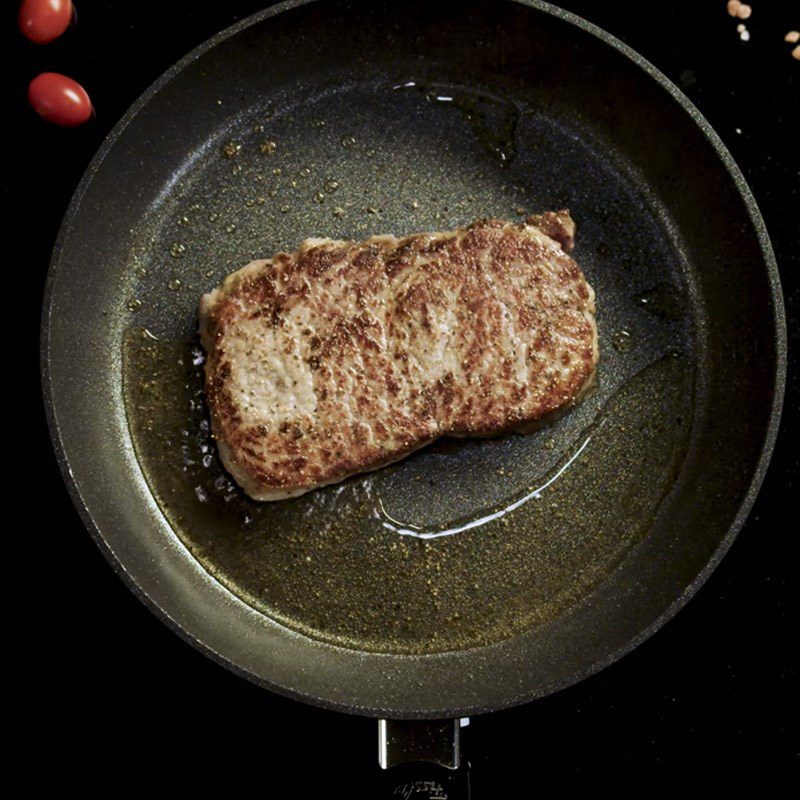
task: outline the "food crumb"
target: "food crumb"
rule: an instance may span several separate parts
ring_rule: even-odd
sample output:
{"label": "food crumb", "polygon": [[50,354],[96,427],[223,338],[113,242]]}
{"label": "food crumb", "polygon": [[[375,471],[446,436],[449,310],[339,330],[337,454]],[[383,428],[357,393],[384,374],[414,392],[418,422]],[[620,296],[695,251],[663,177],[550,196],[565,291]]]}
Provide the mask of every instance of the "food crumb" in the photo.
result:
{"label": "food crumb", "polygon": [[797,45],[792,51],[792,55],[794,59],[799,60],[800,60],[800,45]]}
{"label": "food crumb", "polygon": [[241,145],[237,142],[231,141],[222,146],[222,151],[223,155],[227,158],[232,158],[236,157],[239,153],[241,149]]}
{"label": "food crumb", "polygon": [[749,18],[752,13],[752,9],[750,5],[740,2],[740,0],[730,0],[727,4],[727,11],[730,16],[744,20]]}
{"label": "food crumb", "polygon": [[794,44],[800,41],[800,32],[794,30],[788,32],[785,37],[784,40],[788,43]]}

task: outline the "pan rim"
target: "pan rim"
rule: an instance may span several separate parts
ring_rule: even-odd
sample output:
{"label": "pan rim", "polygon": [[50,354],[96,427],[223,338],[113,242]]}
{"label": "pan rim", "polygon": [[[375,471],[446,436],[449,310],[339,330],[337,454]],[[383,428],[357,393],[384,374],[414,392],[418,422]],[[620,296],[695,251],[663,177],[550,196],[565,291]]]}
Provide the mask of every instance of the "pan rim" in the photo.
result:
{"label": "pan rim", "polygon": [[778,268],[766,226],[755,199],[741,171],[720,137],[688,97],[658,69],[629,46],[596,25],[573,13],[539,0],[507,0],[559,19],[592,35],[631,61],[664,89],[692,119],[712,147],[736,186],[757,237],[766,269],[774,317],[775,361],[773,375],[774,390],[763,442],[749,485],[727,532],[696,577],[659,616],[622,646],[590,665],[543,689],[523,692],[491,706],[471,705],[465,707],[415,710],[362,707],[309,694],[274,683],[237,664],[202,641],[178,622],[141,587],[113,551],[100,530],[71,470],[56,414],[50,363],[50,321],[53,308],[55,275],[65,242],[93,176],[126,128],[155,95],[188,66],[210,50],[246,29],[284,12],[324,0],[286,0],[243,19],[206,40],[178,61],[150,85],[130,107],[109,133],[88,166],[73,195],[62,222],[51,256],[43,298],[40,338],[40,368],[46,418],[57,462],[73,503],[88,531],[114,570],[138,598],[170,628],[205,655],[235,673],[282,695],[333,710],[373,717],[422,718],[441,718],[473,715],[515,706],[564,689],[598,672],[626,655],[651,636],[682,609],[705,582],[727,552],[744,524],[763,482],[777,438],[785,391],[787,364],[787,338],[785,309]]}

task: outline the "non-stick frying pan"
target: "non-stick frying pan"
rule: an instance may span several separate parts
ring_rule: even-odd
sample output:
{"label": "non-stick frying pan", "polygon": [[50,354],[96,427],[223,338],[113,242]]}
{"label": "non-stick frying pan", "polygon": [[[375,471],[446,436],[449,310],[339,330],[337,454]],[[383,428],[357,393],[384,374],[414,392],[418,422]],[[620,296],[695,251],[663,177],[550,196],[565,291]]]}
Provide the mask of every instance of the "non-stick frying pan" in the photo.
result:
{"label": "non-stick frying pan", "polygon": [[[571,684],[619,658],[668,620],[706,578],[739,530],[761,482],[776,434],[785,370],[784,316],[776,266],[762,219],[740,173],[717,136],[685,97],[649,64],[609,35],[542,2],[320,2],[284,2],[217,35],[171,69],[138,100],[102,146],[76,193],[55,248],[44,307],[42,365],[53,440],[76,504],[97,542],[132,589],[178,633],[233,670],[275,691],[330,708],[394,720],[452,719],[530,701]],[[596,388],[581,404],[533,435],[478,441],[444,441],[382,471],[278,504],[249,502],[223,472],[209,438],[201,387],[202,356],[195,335],[198,296],[251,258],[293,248],[306,236],[361,238],[372,233],[448,229],[482,216],[511,217],[568,206],[579,227],[575,255],[597,293],[601,355]],[[405,727],[389,739],[402,750]]]}

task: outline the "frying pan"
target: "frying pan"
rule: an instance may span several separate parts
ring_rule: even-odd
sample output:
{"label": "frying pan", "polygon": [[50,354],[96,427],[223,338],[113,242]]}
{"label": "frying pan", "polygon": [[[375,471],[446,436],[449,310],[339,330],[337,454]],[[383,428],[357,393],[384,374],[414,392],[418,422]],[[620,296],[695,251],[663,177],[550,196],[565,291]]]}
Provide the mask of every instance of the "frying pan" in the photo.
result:
{"label": "frying pan", "polygon": [[[572,684],[613,662],[654,632],[693,595],[730,545],[755,498],[775,440],[785,377],[785,323],[777,269],[763,221],[742,176],[718,137],[688,100],[652,66],[617,40],[575,16],[540,2],[443,2],[435,4],[320,0],[282,3],[219,33],[172,68],[137,101],[104,143],[75,193],[55,247],[44,304],[42,350],[44,392],[55,450],[76,505],[97,543],[132,590],[176,632],[237,673],[280,693],[321,706],[389,720],[450,720],[526,702]],[[314,235],[338,238],[452,228],[482,216],[511,217],[568,206],[579,227],[575,256],[597,293],[601,354],[596,388],[581,404],[531,436],[439,443],[390,468],[284,502],[259,506],[242,495],[219,466],[205,420],[196,332],[196,300],[233,269]],[[418,755],[453,765],[454,728],[420,723],[384,727],[387,764]]]}

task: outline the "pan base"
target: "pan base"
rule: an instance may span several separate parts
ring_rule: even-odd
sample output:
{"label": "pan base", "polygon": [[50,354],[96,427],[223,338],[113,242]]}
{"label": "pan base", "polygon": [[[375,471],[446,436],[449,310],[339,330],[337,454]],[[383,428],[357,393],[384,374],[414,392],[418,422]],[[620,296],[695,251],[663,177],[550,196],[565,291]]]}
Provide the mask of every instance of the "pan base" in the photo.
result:
{"label": "pan base", "polygon": [[[177,535],[210,573],[257,610],[306,635],[359,650],[414,654],[466,649],[501,641],[549,621],[591,594],[649,529],[662,501],[678,478],[690,438],[695,399],[695,329],[691,286],[669,225],[634,173],[577,120],[525,104],[522,100],[444,82],[418,86],[401,76],[337,88],[297,104],[290,95],[256,107],[221,129],[206,150],[191,154],[143,226],[130,257],[129,326],[124,342],[123,381],[126,413],[136,454],[151,491]],[[219,464],[209,433],[202,393],[201,354],[194,337],[197,297],[252,258],[269,256],[313,235],[349,238],[456,227],[480,216],[513,217],[568,206],[579,226],[575,256],[596,291],[601,352],[597,387],[581,404],[540,433],[489,440],[444,440],[386,469],[276,504],[255,504],[234,485]]]}

